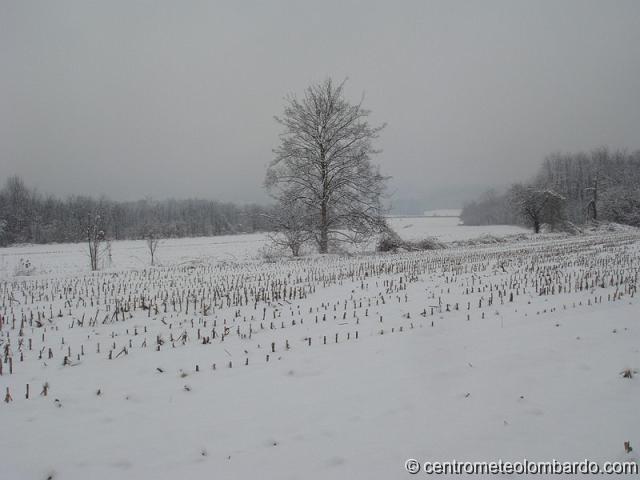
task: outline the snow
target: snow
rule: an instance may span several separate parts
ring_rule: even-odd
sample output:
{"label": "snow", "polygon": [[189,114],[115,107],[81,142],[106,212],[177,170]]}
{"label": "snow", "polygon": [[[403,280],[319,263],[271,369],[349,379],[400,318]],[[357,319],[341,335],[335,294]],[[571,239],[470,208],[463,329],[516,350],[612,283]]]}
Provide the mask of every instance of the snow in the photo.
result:
{"label": "snow", "polygon": [[[269,240],[265,233],[245,234],[175,239],[162,239],[157,251],[157,262],[161,265],[173,265],[188,262],[219,261],[234,262],[259,259]],[[55,275],[85,272],[88,264],[88,247],[83,243],[27,245],[0,248],[0,279],[13,276],[20,268],[20,259],[30,260],[36,275]],[[389,217],[389,223],[404,240],[415,240],[434,236],[445,242],[468,240],[489,234],[503,236],[527,232],[523,228],[516,226],[460,226],[458,218],[396,217]],[[149,259],[148,247],[144,240],[112,241],[112,257],[110,263],[106,258],[101,262],[104,270],[115,271],[120,269],[143,268],[148,265]],[[374,248],[375,240],[357,250],[369,251]]]}
{"label": "snow", "polygon": [[[582,237],[552,237],[417,253],[317,258],[263,264],[257,251],[265,244],[260,235],[165,241],[157,250],[162,266],[149,269],[143,242],[113,242],[113,265],[102,272],[88,273],[82,245],[12,247],[2,252],[8,282],[0,282],[1,349],[9,342],[15,372],[0,375],[0,399],[8,387],[14,401],[0,404],[0,479],[92,479],[259,478],[263,479],[406,478],[404,460],[552,460],[637,461],[640,444],[640,376],[621,378],[622,369],[640,369],[637,280],[640,263],[640,235],[634,230],[592,232]],[[28,256],[37,268],[34,277],[10,277],[13,260]],[[453,241],[476,237],[454,225],[442,223],[439,235]],[[424,232],[426,226],[404,219],[405,231]],[[116,299],[121,307],[129,301],[130,311],[113,318]],[[218,336],[207,345],[197,340],[214,329]],[[496,235],[519,233],[504,227],[485,232]],[[47,397],[39,395],[45,381],[51,385]],[[27,317],[22,338],[19,334],[21,314]],[[62,366],[70,348],[72,366]],[[635,448],[630,454],[623,451],[626,440]],[[222,342],[220,337],[225,323],[230,329]],[[265,301],[261,294],[285,296]],[[157,335],[166,342],[156,351]],[[25,399],[26,383],[30,385],[31,398]],[[32,313],[44,326],[28,320]],[[213,308],[204,314],[201,301]]]}
{"label": "snow", "polygon": [[504,236],[525,233],[528,231],[519,226],[507,225],[471,226],[461,225],[459,217],[389,217],[388,222],[393,229],[405,240],[418,240],[427,237],[434,237],[444,242],[467,240],[489,234],[496,236]]}
{"label": "snow", "polygon": [[433,210],[428,210],[424,212],[424,216],[431,217],[435,216],[436,217],[458,217],[462,214],[462,209],[437,209]]}
{"label": "snow", "polygon": [[[265,245],[267,238],[266,234],[240,234],[219,236],[176,239],[162,239],[158,247],[157,254],[158,263],[162,265],[173,265],[188,262],[211,261],[228,261],[233,262],[257,257],[261,248]],[[28,258],[39,275],[53,275],[86,272],[88,263],[88,249],[85,243],[69,243],[64,244],[30,245],[0,248],[0,279],[13,275],[21,258]],[[107,270],[143,268],[149,264],[149,253],[146,241],[142,240],[112,241],[112,260],[109,264],[105,256],[102,263]]]}

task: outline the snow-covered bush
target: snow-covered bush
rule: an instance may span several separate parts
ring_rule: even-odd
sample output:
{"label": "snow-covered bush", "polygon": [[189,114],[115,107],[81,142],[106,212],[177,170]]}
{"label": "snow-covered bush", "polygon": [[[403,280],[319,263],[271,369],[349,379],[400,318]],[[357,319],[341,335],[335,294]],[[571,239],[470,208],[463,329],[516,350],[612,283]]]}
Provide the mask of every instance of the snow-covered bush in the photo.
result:
{"label": "snow-covered bush", "polygon": [[434,250],[439,249],[446,248],[444,244],[434,237],[430,237],[416,241],[409,242],[410,250]]}
{"label": "snow-covered bush", "polygon": [[35,274],[36,269],[28,258],[20,258],[18,263],[14,269],[14,276],[27,276]]}
{"label": "snow-covered bush", "polygon": [[410,241],[411,240],[404,240],[396,233],[388,228],[379,240],[375,251],[382,252],[415,251],[432,250],[446,248],[444,244],[435,238],[429,237],[423,239]]}
{"label": "snow-covered bush", "polygon": [[389,228],[385,233],[381,235],[376,247],[376,251],[381,252],[396,252],[404,246],[404,242],[399,235]]}
{"label": "snow-covered bush", "polygon": [[287,256],[288,254],[285,248],[279,245],[270,242],[264,245],[259,251],[259,257],[267,263],[274,263],[283,257]]}

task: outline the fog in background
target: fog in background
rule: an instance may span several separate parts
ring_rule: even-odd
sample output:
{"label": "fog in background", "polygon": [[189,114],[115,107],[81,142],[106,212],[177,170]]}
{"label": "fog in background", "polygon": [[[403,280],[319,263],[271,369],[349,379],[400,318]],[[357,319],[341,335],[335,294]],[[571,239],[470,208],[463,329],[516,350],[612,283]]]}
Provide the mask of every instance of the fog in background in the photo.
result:
{"label": "fog in background", "polygon": [[336,81],[348,77],[346,95],[355,102],[363,93],[374,123],[389,122],[378,143],[383,152],[374,160],[393,178],[390,186],[395,210],[413,214],[428,208],[457,207],[489,185],[500,186],[533,173],[544,156],[551,152],[586,150],[602,145],[633,149],[640,148],[640,3],[636,1],[397,1],[248,2],[186,1],[1,1],[0,11],[0,182],[9,174],[20,174],[28,184],[53,194],[105,194],[114,199],[200,197],[239,202],[268,200],[261,185],[280,131],[272,116],[281,113],[284,95],[303,92],[305,86],[331,75]]}

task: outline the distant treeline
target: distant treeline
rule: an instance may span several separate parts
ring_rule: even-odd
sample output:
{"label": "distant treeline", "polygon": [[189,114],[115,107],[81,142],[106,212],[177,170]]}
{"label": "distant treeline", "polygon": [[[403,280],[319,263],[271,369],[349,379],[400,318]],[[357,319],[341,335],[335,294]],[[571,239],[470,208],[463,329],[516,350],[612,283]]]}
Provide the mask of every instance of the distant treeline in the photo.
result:
{"label": "distant treeline", "polygon": [[199,199],[176,200],[172,199],[159,201],[149,200],[118,202],[105,198],[98,199],[86,196],[73,196],[63,199],[41,194],[27,186],[21,178],[15,176],[7,179],[0,193],[0,246],[22,243],[78,242],[86,240],[88,226],[99,225],[106,239],[136,239],[145,238],[151,234],[157,237],[181,237],[208,236],[235,233],[249,233],[267,230],[269,207],[254,205],[239,205]]}
{"label": "distant treeline", "polygon": [[582,224],[591,220],[602,220],[640,226],[640,152],[612,151],[606,148],[600,148],[588,153],[556,154],[548,156],[543,162],[535,178],[526,184],[517,184],[504,193],[498,193],[492,190],[485,193],[480,198],[465,205],[461,214],[462,221],[467,225],[510,224],[519,224],[528,223],[523,211],[522,193],[523,189],[546,196],[539,195],[543,202],[552,192],[560,201],[554,213],[554,221],[561,217],[564,222]]}

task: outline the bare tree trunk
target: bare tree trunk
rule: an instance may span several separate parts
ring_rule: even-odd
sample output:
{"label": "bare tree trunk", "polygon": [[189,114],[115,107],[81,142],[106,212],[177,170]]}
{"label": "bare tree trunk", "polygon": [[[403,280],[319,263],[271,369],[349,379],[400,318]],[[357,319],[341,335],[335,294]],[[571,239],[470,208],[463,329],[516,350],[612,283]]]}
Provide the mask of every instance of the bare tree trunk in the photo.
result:
{"label": "bare tree trunk", "polygon": [[321,211],[320,234],[319,251],[323,254],[328,252],[328,222],[327,207],[326,202],[323,202],[321,206]]}
{"label": "bare tree trunk", "polygon": [[540,229],[540,223],[538,219],[536,217],[533,221],[534,233],[539,233]]}
{"label": "bare tree trunk", "polygon": [[328,200],[328,179],[327,164],[324,150],[321,146],[320,150],[322,185],[322,196],[320,217],[320,235],[319,252],[325,255],[328,251],[329,221],[327,204]]}
{"label": "bare tree trunk", "polygon": [[594,183],[593,198],[592,210],[593,208],[593,220],[597,222],[597,211],[598,191],[598,182],[597,177]]}

